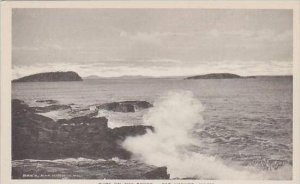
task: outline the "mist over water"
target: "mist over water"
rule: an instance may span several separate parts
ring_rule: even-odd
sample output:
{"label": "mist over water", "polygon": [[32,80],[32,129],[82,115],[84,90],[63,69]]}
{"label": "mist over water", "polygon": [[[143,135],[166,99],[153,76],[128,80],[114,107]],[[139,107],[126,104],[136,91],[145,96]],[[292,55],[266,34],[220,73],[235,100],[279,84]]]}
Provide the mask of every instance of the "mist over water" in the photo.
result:
{"label": "mist over water", "polygon": [[128,137],[123,143],[123,147],[131,151],[134,155],[135,159],[138,159],[148,164],[151,164],[157,166],[167,166],[168,170],[172,178],[186,178],[209,179],[279,179],[284,178],[286,179],[291,177],[291,167],[283,167],[280,169],[273,171],[260,171],[252,167],[244,167],[226,164],[219,158],[212,156],[206,155],[191,151],[191,146],[196,146],[199,141],[192,137],[192,133],[195,126],[200,127],[205,123],[202,116],[204,108],[200,101],[193,96],[192,92],[186,91],[175,91],[167,93],[154,102],[154,106],[143,118],[144,123],[153,126],[155,130],[154,132],[149,131],[146,135],[135,137]]}

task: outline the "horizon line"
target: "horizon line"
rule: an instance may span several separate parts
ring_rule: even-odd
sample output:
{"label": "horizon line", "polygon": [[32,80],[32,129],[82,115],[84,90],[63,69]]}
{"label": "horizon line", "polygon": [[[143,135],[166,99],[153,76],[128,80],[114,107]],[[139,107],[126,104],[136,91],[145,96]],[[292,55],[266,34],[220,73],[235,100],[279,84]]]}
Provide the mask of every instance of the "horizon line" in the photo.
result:
{"label": "horizon line", "polygon": [[[111,76],[103,76],[95,75],[81,76],[76,72],[82,79],[91,77],[100,78],[108,78],[106,79],[113,78],[128,78],[132,77],[139,78],[164,78],[189,77],[202,75],[213,74],[218,74],[225,73],[234,74],[238,75],[242,77],[258,77],[269,76],[267,77],[276,76],[293,76],[293,74],[277,74],[279,75],[273,74],[266,74],[248,75],[242,75],[234,73],[226,72],[213,72],[202,74],[183,75],[158,76],[144,75],[129,75]],[[18,79],[29,76],[42,73],[59,72],[75,72],[73,71],[50,71],[48,72],[43,72],[35,73],[28,75],[16,78],[11,79],[13,80]]]}

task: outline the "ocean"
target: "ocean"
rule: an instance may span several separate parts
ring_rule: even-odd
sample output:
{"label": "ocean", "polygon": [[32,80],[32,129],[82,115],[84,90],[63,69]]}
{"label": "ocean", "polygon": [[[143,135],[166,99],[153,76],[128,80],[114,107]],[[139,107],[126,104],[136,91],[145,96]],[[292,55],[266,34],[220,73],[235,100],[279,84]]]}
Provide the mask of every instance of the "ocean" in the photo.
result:
{"label": "ocean", "polygon": [[[153,108],[142,110],[132,113],[115,112],[100,110],[97,116],[104,116],[108,118],[108,126],[112,128],[131,125],[152,125],[158,132],[134,138],[130,138],[123,143],[124,147],[134,153],[134,159],[156,166],[167,166],[172,178],[229,179],[239,176],[243,178],[292,179],[292,154],[293,150],[292,129],[293,94],[292,77],[267,77],[263,77],[236,79],[222,79],[186,80],[178,78],[102,79],[87,79],[81,82],[34,82],[12,83],[12,98],[23,100],[31,106],[44,106],[48,105],[36,100],[57,100],[59,104],[69,105],[78,112],[82,109],[92,109],[97,105],[105,103],[132,100],[143,100],[154,104]],[[74,117],[76,113],[64,110],[41,114],[56,120]]]}

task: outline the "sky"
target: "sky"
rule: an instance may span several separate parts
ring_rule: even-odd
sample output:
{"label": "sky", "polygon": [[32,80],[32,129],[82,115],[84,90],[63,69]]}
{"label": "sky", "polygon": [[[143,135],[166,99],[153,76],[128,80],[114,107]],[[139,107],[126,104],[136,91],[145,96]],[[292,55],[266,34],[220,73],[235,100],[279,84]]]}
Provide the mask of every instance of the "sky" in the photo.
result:
{"label": "sky", "polygon": [[12,51],[13,79],[35,73],[53,71],[74,71],[83,77],[94,75],[105,77],[113,77],[127,75],[160,76],[186,76],[210,73],[226,72],[242,75],[292,75],[293,46],[292,23],[292,10],[275,10],[217,9],[14,9],[12,16]]}

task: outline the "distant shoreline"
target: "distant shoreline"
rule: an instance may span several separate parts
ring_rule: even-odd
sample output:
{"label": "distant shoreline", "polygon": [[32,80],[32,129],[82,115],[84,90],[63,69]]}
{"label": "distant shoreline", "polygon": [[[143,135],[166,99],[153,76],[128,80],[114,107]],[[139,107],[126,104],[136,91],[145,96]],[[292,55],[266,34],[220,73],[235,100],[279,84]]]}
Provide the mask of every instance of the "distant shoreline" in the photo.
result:
{"label": "distant shoreline", "polygon": [[[169,76],[163,77],[165,76],[158,77],[144,76],[146,77],[141,77],[133,78],[135,77],[130,78],[126,77],[101,77],[93,78],[83,77],[84,80],[105,80],[120,79],[129,80],[146,79],[178,79],[183,79],[189,77],[187,76]],[[252,78],[259,78],[276,77],[293,77],[293,75],[259,75],[255,76],[242,76],[241,79]],[[235,78],[238,79],[240,78]]]}
{"label": "distant shoreline", "polygon": [[[15,79],[12,80],[13,83],[22,82],[70,82],[74,81],[91,80],[106,80],[119,79],[126,80],[147,79],[198,79],[196,80],[203,79],[239,79],[256,78],[277,77],[293,77],[293,75],[259,75],[243,76],[230,73],[212,73],[200,75],[182,76],[150,76],[134,75],[130,76],[130,75],[125,76],[111,77],[105,77],[94,75],[83,77],[79,76],[76,72],[44,72],[46,73],[42,73],[34,74]],[[58,77],[55,76],[59,74],[60,76]],[[51,75],[52,76],[48,77],[50,73]],[[47,76],[45,80],[45,75]],[[74,75],[72,76],[70,77],[70,75]],[[69,79],[74,78],[71,80]],[[54,78],[55,80],[52,79]]]}

